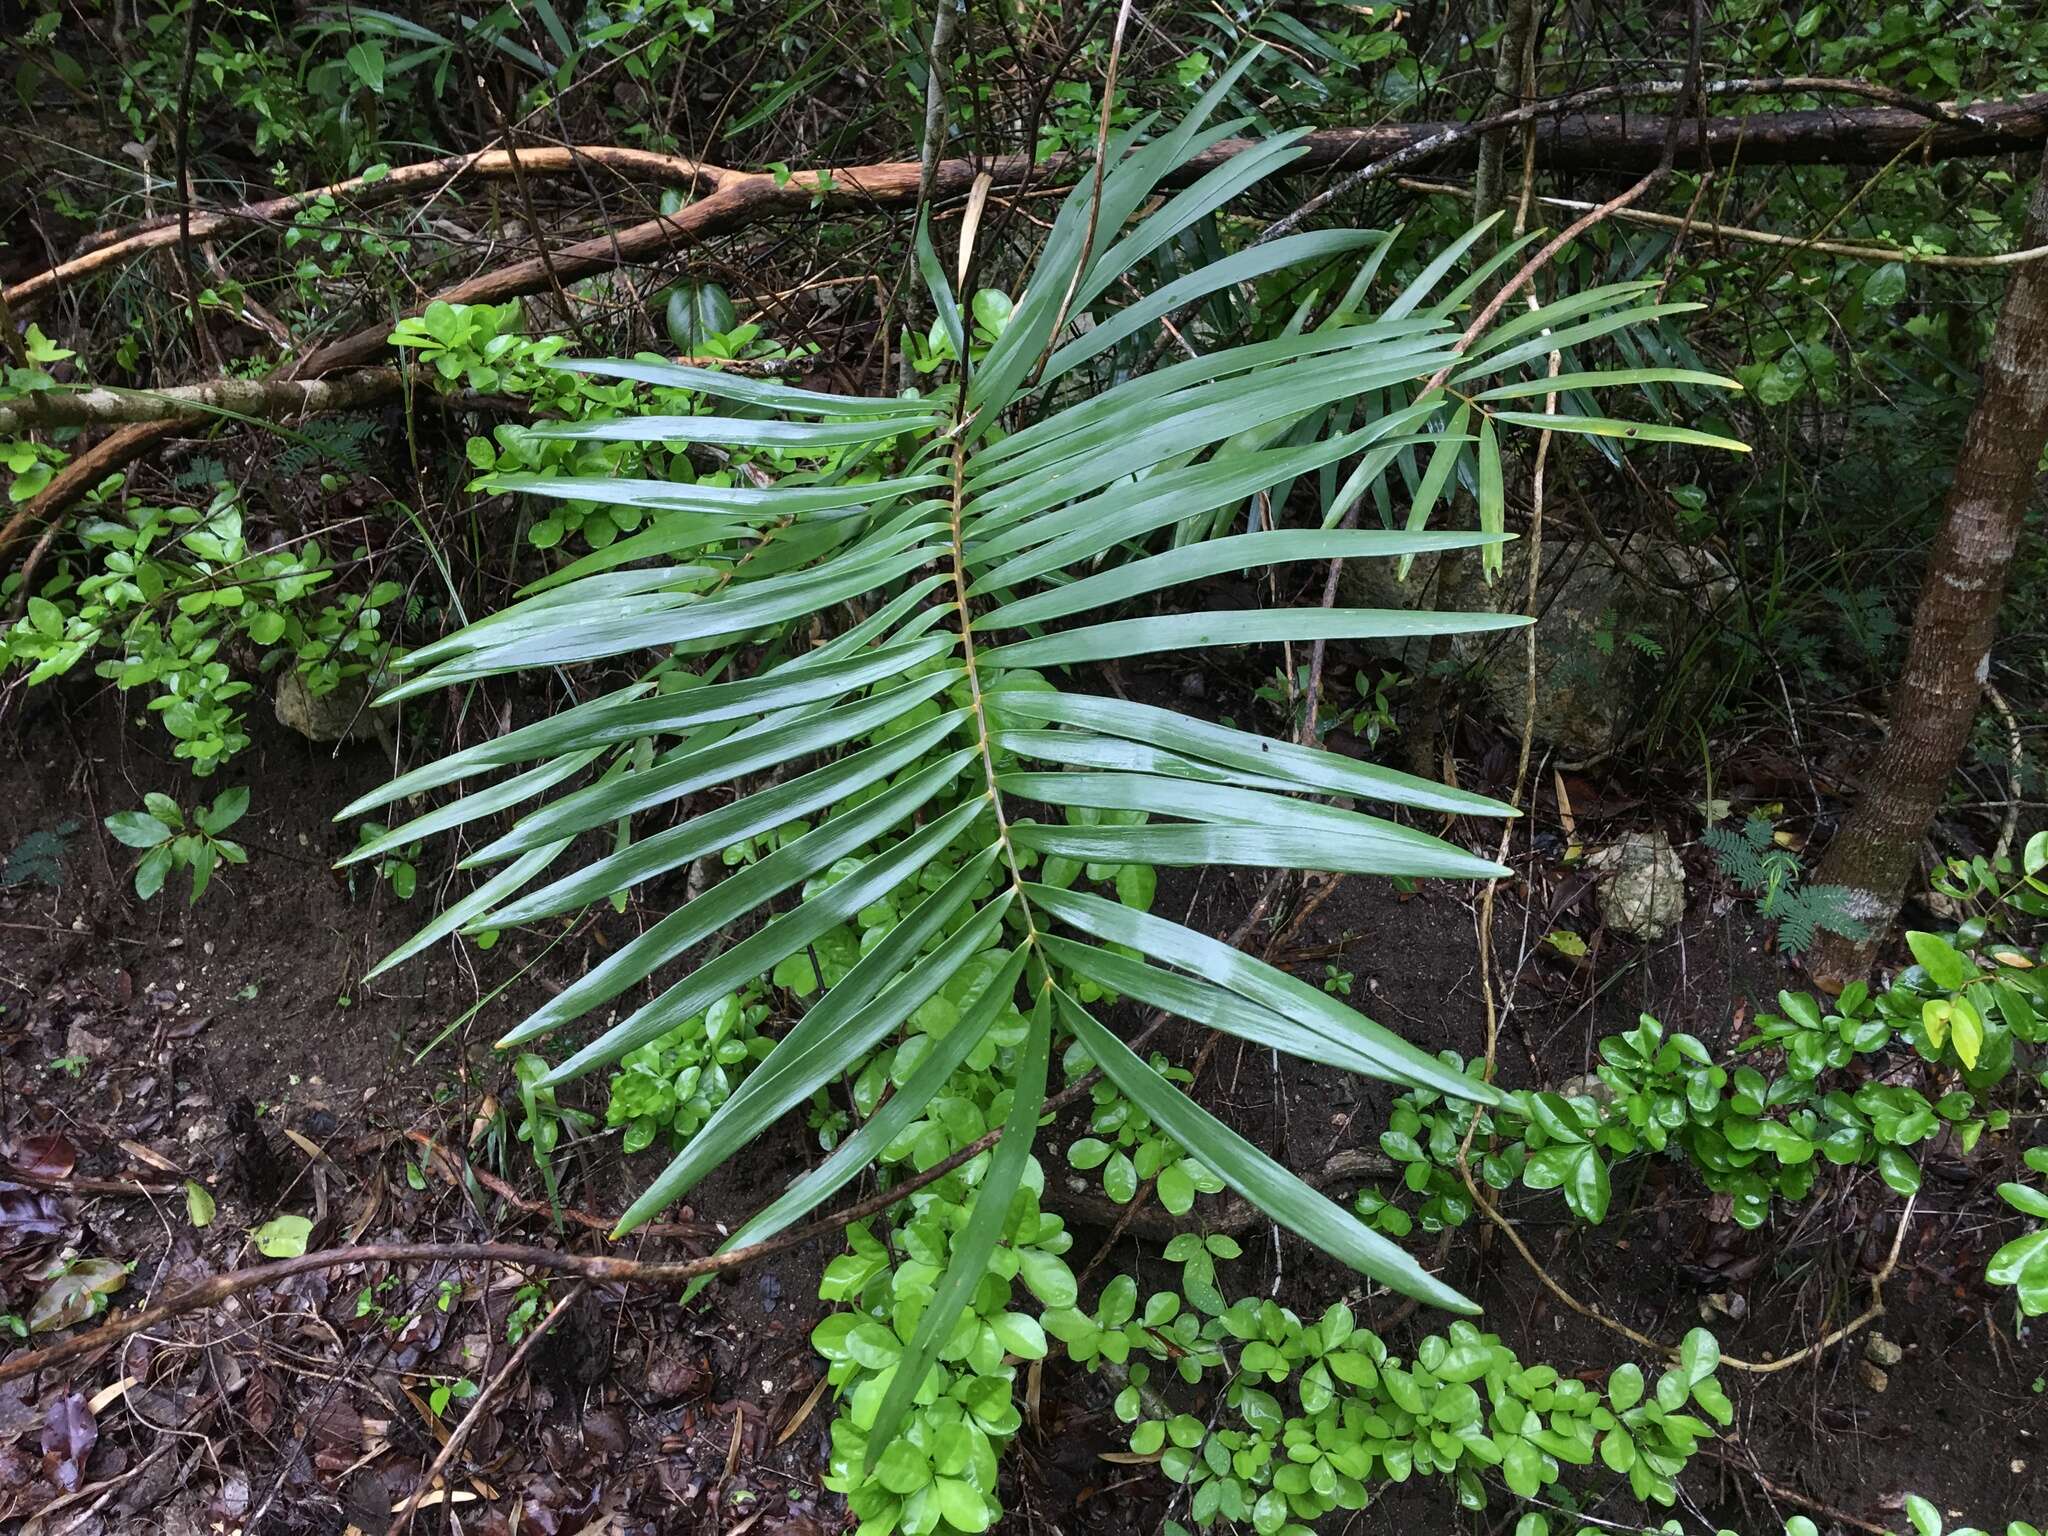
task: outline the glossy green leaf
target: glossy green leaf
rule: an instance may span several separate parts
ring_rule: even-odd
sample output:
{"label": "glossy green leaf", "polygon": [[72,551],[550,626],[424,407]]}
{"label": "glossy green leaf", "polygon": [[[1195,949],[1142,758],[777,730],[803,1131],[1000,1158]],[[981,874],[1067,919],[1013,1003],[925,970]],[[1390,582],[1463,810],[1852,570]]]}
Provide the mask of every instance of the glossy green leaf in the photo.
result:
{"label": "glossy green leaf", "polygon": [[1143,742],[1190,757],[1289,783],[1300,790],[1323,790],[1462,815],[1511,816],[1519,814],[1512,808],[1487,798],[1318,749],[1281,742],[1129,700],[1055,692],[1002,689],[990,695],[1004,715],[1083,728]]}
{"label": "glossy green leaf", "polygon": [[984,657],[991,666],[1033,668],[1091,662],[1176,650],[1265,643],[1382,639],[1495,631],[1526,626],[1531,621],[1519,614],[1441,613],[1403,609],[1222,610],[1112,621],[989,648]]}
{"label": "glossy green leaf", "polygon": [[[1001,1011],[1010,1005],[1029,952],[1018,949],[951,1030],[935,1040],[903,1083],[863,1124],[846,1136],[822,1164],[795,1179],[784,1193],[734,1231],[717,1251],[723,1253],[770,1239],[815,1208],[862,1173],[913,1122],[980,1041]],[[708,1275],[692,1282],[683,1297],[685,1303],[714,1278]]]}
{"label": "glossy green leaf", "polygon": [[[619,1235],[657,1215],[823,1083],[854,1070],[870,1049],[936,992],[969,959],[993,939],[1012,896],[1006,891],[910,968],[918,946],[967,903],[974,885],[987,873],[985,862],[967,865],[890,935],[904,937],[885,951],[881,944],[861,962],[875,961],[866,976],[851,972],[796,1024],[619,1220]],[[623,1049],[592,1047],[550,1075],[549,1082],[573,1078],[586,1056],[611,1060],[688,1014],[670,1009],[661,1028],[637,1038],[627,1032]],[[844,899],[830,920],[843,921],[859,907],[844,908]],[[697,989],[715,998],[734,984],[728,978],[718,990]],[[801,908],[764,930],[764,935],[807,909]],[[760,965],[751,970],[734,968],[730,975],[759,975]],[[832,889],[860,885],[857,876]],[[900,983],[883,988],[908,968]]]}
{"label": "glossy green leaf", "polygon": [[973,1292],[985,1276],[1028,1162],[1044,1102],[1050,1050],[1051,1001],[1043,992],[1034,1008],[1012,1091],[1010,1110],[966,1224],[954,1238],[948,1267],[931,1295],[867,1436],[869,1468],[892,1436]]}

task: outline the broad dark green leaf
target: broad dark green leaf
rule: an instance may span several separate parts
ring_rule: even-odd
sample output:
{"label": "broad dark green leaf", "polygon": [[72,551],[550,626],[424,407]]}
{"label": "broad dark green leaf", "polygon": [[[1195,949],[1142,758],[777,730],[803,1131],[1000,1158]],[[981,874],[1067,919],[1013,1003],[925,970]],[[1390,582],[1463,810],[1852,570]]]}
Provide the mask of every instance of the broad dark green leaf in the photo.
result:
{"label": "broad dark green leaf", "polygon": [[875,799],[835,817],[695,897],[607,957],[542,1005],[505,1036],[502,1045],[522,1044],[579,1017],[627,989],[783,891],[847,858],[915,813],[946,785],[946,772],[917,773]]}
{"label": "broad dark green leaf", "polygon": [[1412,533],[1381,530],[1304,530],[1278,529],[1209,540],[1117,566],[1109,570],[1010,602],[974,621],[976,633],[1013,628],[1092,610],[1164,588],[1190,584],[1220,574],[1307,560],[1386,558],[1406,554],[1473,547],[1489,541],[1488,535],[1454,531]]}
{"label": "broad dark green leaf", "polygon": [[553,361],[548,366],[591,376],[616,378],[691,391],[770,409],[812,415],[843,417],[903,415],[914,416],[928,412],[927,401],[822,393],[743,375],[653,359],[619,360],[562,360]]}
{"label": "broad dark green leaf", "polygon": [[[833,1077],[853,1072],[871,1049],[946,983],[971,958],[995,938],[1013,895],[1004,891],[921,959],[918,951],[967,903],[989,867],[986,859],[968,863],[887,937],[903,936],[884,953],[881,944],[860,962],[869,972],[851,972],[798,1022],[619,1220],[619,1236],[661,1212],[766,1127]],[[829,898],[843,887],[873,890],[856,874],[805,906],[845,907]],[[552,1074],[550,1081],[570,1078],[593,1047]],[[759,938],[807,910],[801,908],[770,925]],[[914,850],[929,829],[900,845]],[[858,906],[842,909],[832,921],[845,921]],[[884,866],[887,854],[870,863]]]}
{"label": "broad dark green leaf", "polygon": [[840,708],[762,725],[700,748],[683,747],[647,770],[619,775],[563,797],[522,819],[513,829],[465,861],[470,866],[512,856],[541,843],[595,828],[746,774],[798,761],[888,725],[953,684],[962,673],[951,668]]}
{"label": "broad dark green leaf", "polygon": [[[876,1110],[873,1116],[844,1138],[824,1163],[795,1179],[782,1195],[740,1226],[717,1250],[720,1254],[772,1238],[856,1178],[917,1119],[928,1102],[946,1084],[1003,1009],[1011,1004],[1029,952],[1018,949],[954,1026],[933,1041],[900,1087]],[[713,1278],[707,1275],[690,1284],[682,1297],[685,1304]]]}
{"label": "broad dark green leaf", "polygon": [[1532,621],[1518,614],[1444,613],[1405,609],[1300,609],[1209,610],[1204,612],[1112,621],[992,647],[982,654],[987,665],[1007,668],[1069,665],[1170,651],[1222,646],[1337,639],[1364,640],[1483,632],[1523,627]]}
{"label": "broad dark green leaf", "polygon": [[[769,973],[774,966],[911,879],[955,837],[981,808],[969,801],[868,860],[861,868],[793,909],[772,919],[763,928],[696,970],[547,1074],[540,1087],[557,1086],[611,1062],[670,1029],[749,980]],[[747,1081],[752,1082],[766,1071],[765,1062]]]}

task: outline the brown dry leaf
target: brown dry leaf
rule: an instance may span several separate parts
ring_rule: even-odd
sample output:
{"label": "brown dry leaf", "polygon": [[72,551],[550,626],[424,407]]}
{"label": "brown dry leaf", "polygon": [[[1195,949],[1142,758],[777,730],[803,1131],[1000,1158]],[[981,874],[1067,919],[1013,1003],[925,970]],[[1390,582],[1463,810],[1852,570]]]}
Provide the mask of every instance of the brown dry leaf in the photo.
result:
{"label": "brown dry leaf", "polygon": [[144,1164],[162,1171],[182,1175],[184,1171],[179,1165],[139,1141],[124,1139],[117,1144],[132,1157]]}
{"label": "brown dry leaf", "polygon": [[14,1148],[13,1161],[24,1174],[47,1179],[60,1180],[69,1176],[76,1166],[77,1150],[64,1136],[51,1134],[25,1137]]}
{"label": "brown dry leaf", "polygon": [[711,1385],[711,1374],[705,1361],[679,1346],[657,1356],[649,1365],[646,1374],[646,1390],[649,1397],[655,1402],[671,1402],[702,1393]]}
{"label": "brown dry leaf", "polygon": [[249,1426],[259,1434],[267,1435],[277,1420],[282,1401],[282,1388],[276,1377],[260,1366],[249,1377],[244,1398],[244,1415]]}
{"label": "brown dry leaf", "polygon": [[735,1473],[741,1449],[745,1418],[744,1411],[735,1411],[732,1432],[723,1472],[723,1479],[729,1481]]}
{"label": "brown dry leaf", "polygon": [[289,1127],[280,1127],[282,1133],[307,1154],[310,1160],[317,1162],[328,1160],[325,1152],[321,1146],[300,1132]]}
{"label": "brown dry leaf", "polygon": [[346,1231],[346,1245],[352,1246],[359,1242],[364,1232],[369,1228],[381,1209],[387,1188],[384,1170],[381,1164],[374,1168],[358,1212],[349,1222]]}
{"label": "brown dry leaf", "polygon": [[824,1394],[828,1384],[827,1376],[820,1376],[796,1413],[780,1432],[772,1444],[780,1446],[798,1432],[814,1410]]}
{"label": "brown dry leaf", "polygon": [[75,1492],[82,1484],[85,1464],[98,1440],[95,1417],[82,1394],[73,1393],[53,1400],[46,1415],[42,1444],[46,1469],[64,1492]]}

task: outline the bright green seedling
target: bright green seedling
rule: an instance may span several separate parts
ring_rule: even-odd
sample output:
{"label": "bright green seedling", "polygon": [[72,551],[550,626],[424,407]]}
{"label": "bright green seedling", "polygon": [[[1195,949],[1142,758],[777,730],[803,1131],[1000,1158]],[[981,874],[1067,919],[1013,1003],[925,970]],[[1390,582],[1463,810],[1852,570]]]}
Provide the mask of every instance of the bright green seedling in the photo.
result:
{"label": "bright green seedling", "polygon": [[[402,901],[411,899],[417,887],[418,875],[416,861],[422,857],[425,840],[416,840],[381,853],[376,859],[375,870],[378,877],[389,884],[393,893]],[[378,822],[365,822],[358,830],[358,847],[380,840],[388,829]]]}
{"label": "bright green seedling", "polygon": [[208,808],[196,811],[190,820],[171,797],[155,791],[145,795],[145,810],[116,813],[104,819],[107,831],[120,843],[143,851],[134,873],[134,890],[144,901],[155,897],[175,870],[188,870],[190,882],[189,903],[196,903],[207,890],[216,869],[223,864],[240,865],[248,862],[244,846],[222,835],[245,815],[251,797],[248,788],[238,787],[222,791]]}
{"label": "bright green seedling", "polygon": [[[1824,1167],[1868,1166],[1902,1196],[1920,1188],[1915,1148],[1949,1131],[1965,1153],[2010,1124],[2009,1112],[1990,1102],[1991,1091],[2014,1077],[2039,1077],[2048,1036],[2048,986],[2036,952],[1995,937],[1975,919],[1956,935],[1907,934],[1918,961],[1878,995],[1859,982],[1827,1004],[1806,993],[1780,992],[1778,1013],[1761,1014],[1728,1063],[1716,1062],[1700,1040],[1643,1015],[1636,1028],[1600,1041],[1596,1073],[1569,1094],[1517,1092],[1479,1116],[1477,1174],[1492,1188],[1560,1189],[1574,1215],[1589,1222],[1603,1221],[1611,1198],[1611,1164],[1646,1151],[1685,1160],[1710,1188],[1730,1196],[1732,1217],[1742,1226],[1761,1226],[1776,1199],[1804,1200]],[[1361,1194],[1357,1208],[1382,1230],[1401,1237],[1418,1219],[1427,1231],[1463,1224],[1473,1213],[1455,1161],[1472,1112],[1423,1088],[1398,1098],[1380,1148],[1402,1166],[1405,1189],[1423,1198],[1414,1215],[1376,1190]],[[1904,1056],[1929,1067],[1916,1086],[1898,1072],[1869,1070],[1872,1059]],[[1446,1054],[1446,1064],[1477,1070]]]}
{"label": "bright green seedling", "polygon": [[756,998],[761,990],[757,983],[727,995],[657,1039],[626,1054],[610,1081],[606,1125],[624,1128],[622,1150],[630,1154],[652,1145],[665,1131],[672,1149],[680,1149],[727,1099],[749,1071],[772,1051],[774,1041],[757,1032],[771,1010]]}

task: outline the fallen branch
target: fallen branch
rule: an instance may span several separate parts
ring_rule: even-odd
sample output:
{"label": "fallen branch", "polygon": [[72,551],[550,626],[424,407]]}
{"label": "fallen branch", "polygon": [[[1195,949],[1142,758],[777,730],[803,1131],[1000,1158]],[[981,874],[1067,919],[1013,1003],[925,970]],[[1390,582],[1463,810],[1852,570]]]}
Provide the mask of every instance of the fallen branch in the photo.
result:
{"label": "fallen branch", "polygon": [[[1617,210],[1609,216],[1621,221],[1680,231],[1708,239],[1790,248],[1878,263],[1895,263],[1953,270],[1994,269],[2048,259],[2048,246],[1979,255],[1920,252],[1899,247],[1848,243],[1751,229],[1630,208]],[[1470,201],[1470,188],[1410,178],[1397,178],[1396,184],[1406,190]],[[1582,200],[1545,196],[1534,199],[1544,207],[1573,212],[1588,211],[1598,206]]]}
{"label": "fallen branch", "polygon": [[[1532,155],[1551,167],[1622,169],[1659,164],[1667,143],[1675,147],[1675,165],[1711,162],[1740,150],[1743,165],[1881,161],[1919,140],[1924,159],[2003,152],[2048,140],[2048,93],[1967,108],[1938,104],[1802,111],[1693,121],[1659,116],[1585,113],[1587,103],[1631,96],[1678,95],[1674,81],[1592,89],[1531,104],[1483,121],[1326,130],[1305,136],[1291,171],[1356,168],[1350,181],[1420,162],[1462,164],[1477,154],[1477,136],[1489,128],[1532,122]],[[716,189],[677,212],[610,233],[463,280],[433,296],[452,303],[502,302],[665,254],[784,214],[902,210],[916,206],[924,169],[917,161],[787,175],[733,171],[672,157],[650,156]],[[0,530],[0,554],[107,476],[148,453],[176,424],[156,421],[125,425],[70,462]],[[937,162],[932,177],[933,197],[963,196],[984,172],[993,188],[1007,189],[1073,168],[1068,160],[1036,168],[1027,156],[1005,156],[979,165],[965,158]],[[289,365],[283,377],[301,379],[374,363],[388,347],[389,323],[381,321]],[[378,182],[336,184],[352,195],[403,177],[405,187],[498,167],[484,155],[397,169]],[[1708,94],[1832,90],[1890,96],[1856,82],[1782,78],[1718,82]],[[530,174],[574,168],[579,156],[602,163],[644,152],[588,147],[555,150],[561,165],[537,151],[521,151],[519,165]],[[1253,146],[1254,140],[1221,140],[1178,170],[1168,181],[1190,181]],[[42,273],[4,292],[4,304],[16,305],[50,275]],[[129,237],[165,243],[176,239],[175,221]],[[210,231],[209,215],[191,220],[195,238]],[[1331,194],[1323,194],[1290,217],[1302,217]],[[298,199],[341,194],[326,188]]]}
{"label": "fallen branch", "polygon": [[66,463],[40,492],[22,504],[0,530],[0,557],[29,530],[55,518],[56,514],[97,485],[100,481],[147,454],[155,445],[174,431],[178,423],[158,421],[121,426]]}
{"label": "fallen branch", "polygon": [[328,199],[361,208],[408,198],[429,187],[438,190],[459,181],[510,179],[521,173],[543,176],[579,175],[592,166],[667,185],[685,184],[703,191],[728,172],[687,158],[613,145],[527,148],[513,154],[500,149],[453,156],[394,168],[379,176],[361,176],[315,189],[208,212],[188,212],[189,224],[183,229],[179,213],[87,238],[77,256],[6,289],[6,303],[16,308],[33,305],[75,281],[184,240],[205,240],[233,230],[284,222]]}
{"label": "fallen branch", "polygon": [[[438,1142],[423,1130],[407,1131],[407,1138],[423,1147],[439,1172],[452,1184],[461,1189],[470,1180],[519,1211],[532,1216],[555,1216],[591,1231],[610,1232],[618,1227],[617,1219],[571,1207],[552,1208],[548,1201],[525,1198],[509,1183]],[[687,1222],[648,1222],[635,1229],[638,1235],[653,1238],[697,1238],[723,1235],[715,1223],[691,1221]]]}
{"label": "fallen branch", "polygon": [[294,415],[356,408],[392,397],[401,390],[405,374],[397,367],[358,370],[311,380],[221,378],[197,384],[154,390],[111,389],[45,390],[0,406],[0,437],[35,428],[126,423],[184,424],[222,415],[272,419]]}
{"label": "fallen branch", "polygon": [[[733,170],[682,157],[616,146],[552,146],[447,157],[239,207],[190,214],[189,239],[288,220],[327,198],[361,208],[464,181],[583,175],[593,166],[662,185],[687,184],[700,194],[742,193],[746,224],[770,212],[805,212],[817,198],[828,212],[915,207],[926,167],[914,160],[798,173],[779,183],[770,173]],[[1680,127],[1680,165],[1725,160],[1740,145],[1743,164],[1880,163],[1933,123],[1924,154],[1930,160],[2013,151],[2048,140],[2048,93],[1976,105],[1923,102],[1862,82],[1812,77],[1725,80],[1707,88],[1710,95],[1840,92],[1886,101],[1887,106],[1726,116]],[[1551,168],[1640,170],[1658,163],[1668,121],[1657,115],[1585,112],[1587,106],[1626,97],[1676,97],[1679,82],[1656,81],[1578,91],[1473,122],[1432,122],[1323,130],[1307,134],[1289,171],[1351,170],[1399,155],[1400,163],[1469,164],[1485,131],[1534,121],[1537,162]],[[40,302],[72,282],[181,241],[180,219],[173,215],[98,238],[83,253],[5,289],[5,303],[16,310]],[[1070,176],[1088,167],[1087,157],[1060,157],[1042,167],[1014,154],[983,163],[957,158],[932,163],[930,197],[962,196],[983,170],[998,191]],[[665,249],[664,229],[680,240],[699,234],[682,215],[648,221],[620,234],[614,259],[584,268],[557,262],[563,282]],[[1253,140],[1228,139],[1211,146],[1170,179],[1191,180],[1252,146]],[[609,247],[612,235],[571,248]]]}

